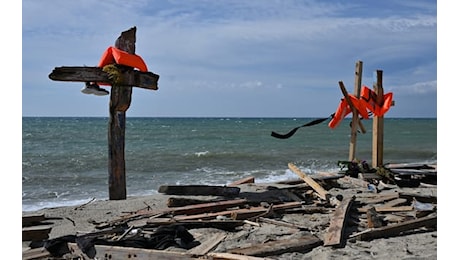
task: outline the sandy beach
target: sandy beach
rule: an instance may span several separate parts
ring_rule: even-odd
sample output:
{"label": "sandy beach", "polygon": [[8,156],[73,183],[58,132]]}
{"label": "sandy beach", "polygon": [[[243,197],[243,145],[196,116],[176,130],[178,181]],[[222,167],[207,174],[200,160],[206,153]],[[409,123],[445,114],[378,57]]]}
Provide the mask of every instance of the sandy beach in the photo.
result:
{"label": "sandy beach", "polygon": [[[393,203],[395,207],[412,205],[412,208],[398,212],[382,211],[377,213],[382,220],[385,216],[387,227],[411,219],[420,219],[427,216],[436,217],[436,202],[428,203],[432,208],[423,214],[414,205],[414,201],[404,200],[409,195],[419,198],[437,198],[437,189],[435,185],[424,185],[414,188],[406,188],[395,185],[375,186],[375,190],[363,186],[363,180],[347,177],[319,182],[325,187],[330,198],[330,205],[323,204],[314,190],[303,182],[272,183],[268,184],[258,183],[248,183],[237,185],[240,190],[238,196],[224,199],[218,196],[183,196],[162,194],[140,197],[129,197],[125,200],[91,200],[79,206],[50,208],[32,212],[23,212],[23,216],[30,215],[43,215],[47,218],[45,222],[50,226],[49,240],[68,235],[79,236],[99,231],[95,228],[125,218],[125,220],[135,215],[140,217],[125,222],[135,230],[143,230],[147,222],[167,219],[171,220],[172,214],[154,214],[154,212],[167,212],[169,198],[186,198],[207,202],[241,199],[247,200],[251,206],[264,205],[270,213],[244,219],[245,222],[231,230],[224,230],[214,227],[187,228],[188,232],[193,236],[195,244],[201,245],[210,244],[209,239],[220,239],[213,246],[205,250],[203,255],[190,255],[189,259],[363,259],[437,259],[437,226],[414,228],[385,237],[362,239],[357,234],[369,229],[365,211],[359,210],[371,206],[377,208],[397,199],[401,204]],[[290,240],[292,246],[298,241],[307,238],[318,239],[319,243],[311,243],[309,247],[297,250],[287,248],[286,252],[279,251],[260,256],[243,256],[237,249],[270,243],[280,244]],[[349,214],[355,217],[343,224],[343,243],[339,246],[325,246],[324,242],[331,231],[330,227],[334,222],[342,202],[350,198],[354,199]],[[282,204],[295,202],[292,194],[298,194],[300,190],[312,201],[298,200],[303,206],[284,210],[269,210],[268,204],[276,205],[275,200]],[[181,248],[177,246],[172,246],[164,250],[187,255],[187,252],[200,252],[195,248]],[[224,258],[213,257],[212,253],[232,253]],[[23,241],[23,253],[30,249],[30,241]],[[183,215],[173,215],[176,220]],[[230,218],[222,214],[221,218]]]}

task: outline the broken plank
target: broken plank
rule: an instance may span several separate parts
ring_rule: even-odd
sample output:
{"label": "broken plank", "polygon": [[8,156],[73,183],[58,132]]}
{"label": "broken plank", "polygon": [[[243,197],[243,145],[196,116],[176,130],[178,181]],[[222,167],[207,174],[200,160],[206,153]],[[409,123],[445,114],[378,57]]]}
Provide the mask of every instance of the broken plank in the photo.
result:
{"label": "broken plank", "polygon": [[234,231],[236,227],[241,226],[245,224],[245,222],[241,220],[211,220],[188,220],[166,219],[151,219],[147,220],[145,226],[157,226],[175,224],[180,224],[188,229],[205,228],[214,228],[223,230],[228,231]]}
{"label": "broken plank", "polygon": [[[109,84],[113,83],[109,78],[109,74],[105,72],[99,67],[86,67],[64,66],[62,67],[56,67],[49,75],[49,79],[56,81],[88,82],[101,82]],[[159,79],[159,75],[155,74],[151,72],[143,72],[135,70],[129,70],[122,72],[122,77],[121,77],[123,81],[120,86],[136,86],[142,88],[154,90],[158,89],[157,83]]]}
{"label": "broken plank", "polygon": [[344,224],[347,223],[347,215],[352,204],[355,198],[353,195],[351,198],[344,199],[335,211],[331,219],[329,227],[325,235],[324,240],[324,246],[337,246],[341,245],[344,240],[343,238],[344,232]]}
{"label": "broken plank", "polygon": [[200,245],[197,246],[187,251],[188,254],[195,256],[202,256],[206,254],[210,251],[214,249],[221,241],[225,239],[226,235],[225,233],[213,233],[215,234],[211,234],[207,235],[207,239],[206,240],[202,242],[200,240]]}
{"label": "broken plank", "polygon": [[384,227],[372,229],[361,234],[357,236],[357,239],[362,240],[370,240],[378,238],[386,238],[396,236],[403,232],[412,230],[423,227],[429,227],[437,225],[437,216],[429,216],[413,220],[406,221],[398,224],[389,225]]}
{"label": "broken plank", "polygon": [[[199,259],[189,255],[185,253],[168,251],[128,247],[113,246],[99,245],[94,245],[95,251],[94,256],[88,256],[92,259],[135,259],[139,260],[160,259],[164,260],[187,259]],[[84,255],[76,243],[68,243],[68,246],[72,254]]]}
{"label": "broken plank", "polygon": [[47,259],[52,256],[51,255],[49,251],[43,247],[41,247],[39,248],[28,249],[28,250],[22,252],[22,260],[28,260],[43,259]]}
{"label": "broken plank", "polygon": [[256,244],[248,247],[231,249],[227,251],[231,253],[246,255],[262,257],[267,256],[278,255],[286,253],[295,252],[303,253],[307,252],[316,247],[321,245],[322,241],[317,237],[313,235],[304,235],[300,238],[293,238],[281,240],[271,241],[266,243]]}
{"label": "broken plank", "polygon": [[280,221],[268,218],[260,217],[258,219],[259,222],[262,222],[275,225],[287,227],[293,228],[301,230],[308,230],[311,228],[301,226],[296,224],[288,223],[289,222]]}
{"label": "broken plank", "polygon": [[49,238],[49,233],[51,232],[52,226],[33,226],[29,227],[23,227],[22,230],[22,241],[39,241],[44,240]]}
{"label": "broken plank", "polygon": [[[375,206],[375,210],[378,212],[398,212],[411,211],[414,209],[413,206]],[[371,207],[369,206],[365,206],[367,207],[358,208],[358,212],[362,213],[367,212],[367,210]]]}
{"label": "broken plank", "polygon": [[158,190],[159,193],[163,193],[169,195],[193,195],[224,196],[235,196],[239,194],[241,188],[235,187],[218,186],[200,185],[161,185]]}
{"label": "broken plank", "polygon": [[174,215],[178,215],[187,214],[187,215],[196,214],[207,212],[214,212],[227,209],[228,208],[239,206],[244,204],[247,203],[247,199],[238,199],[234,200],[228,200],[198,204],[185,206],[181,207],[173,207],[169,208],[168,212]]}
{"label": "broken plank", "polygon": [[46,218],[44,214],[33,214],[29,215],[26,215],[22,216],[22,226],[29,226],[34,225],[42,221],[46,220]]}
{"label": "broken plank", "polygon": [[390,169],[390,171],[399,175],[405,175],[403,176],[410,175],[437,175],[437,170],[425,169],[420,170],[418,169],[404,169],[392,168],[394,169]]}
{"label": "broken plank", "polygon": [[[195,220],[200,219],[207,220],[216,218],[218,216],[225,216],[229,217],[232,215],[236,215],[238,216],[237,220],[240,219],[252,217],[263,213],[267,212],[267,208],[263,207],[253,207],[248,209],[240,209],[224,211],[217,212],[211,213],[206,213],[193,215],[183,216],[175,216],[174,219],[178,221],[187,220]],[[303,203],[297,202],[288,202],[283,204],[273,205],[272,209],[275,211],[279,211],[287,209],[301,207]]]}
{"label": "broken plank", "polygon": [[208,200],[196,199],[181,197],[169,197],[167,201],[167,206],[170,207],[181,207],[185,206],[201,204],[206,203],[221,201],[222,200]]}
{"label": "broken plank", "polygon": [[229,184],[228,186],[233,187],[233,186],[237,186],[242,184],[253,183],[255,182],[255,177],[251,176],[249,177],[247,177],[236,181]]}
{"label": "broken plank", "polygon": [[262,258],[258,257],[250,256],[235,254],[227,253],[211,252],[206,255],[208,258],[205,259],[214,260],[268,260],[271,258]]}
{"label": "broken plank", "polygon": [[295,173],[311,187],[318,193],[321,199],[325,200],[329,200],[329,199],[331,196],[325,189],[310,177],[308,176],[292,163],[288,163],[288,165],[289,169]]}

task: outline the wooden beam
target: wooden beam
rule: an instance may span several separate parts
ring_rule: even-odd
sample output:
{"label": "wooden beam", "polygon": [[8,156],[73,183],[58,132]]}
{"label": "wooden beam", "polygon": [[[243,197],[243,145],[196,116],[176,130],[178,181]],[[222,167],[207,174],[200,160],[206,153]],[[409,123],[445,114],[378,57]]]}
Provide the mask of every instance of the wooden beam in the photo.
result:
{"label": "wooden beam", "polygon": [[288,163],[288,165],[289,169],[299,176],[302,180],[303,180],[318,193],[321,199],[326,200],[328,201],[331,196],[325,189],[310,177],[302,171],[292,163]]}
{"label": "wooden beam", "polygon": [[255,177],[251,176],[244,178],[231,183],[226,186],[234,187],[232,186],[237,186],[241,184],[254,183],[255,181]]}
{"label": "wooden beam", "polygon": [[[125,138],[126,112],[129,107],[131,102],[132,90],[132,86],[122,87],[113,85],[110,94],[110,100],[109,109],[110,113],[108,135],[108,148],[109,152],[108,156],[109,188],[109,200],[122,200],[126,199],[126,180],[125,157]],[[115,47],[131,54],[135,54],[136,30],[136,26],[130,29],[121,33],[115,43]]]}
{"label": "wooden beam", "polygon": [[[357,129],[358,125],[360,122],[359,116],[356,108],[352,108],[352,115],[351,134],[350,138],[349,155],[349,161],[353,161],[355,159],[357,136]],[[355,78],[354,95],[358,100],[360,97],[361,90],[362,72],[362,65],[363,65],[362,61],[358,61],[357,63],[356,61],[355,74]],[[364,130],[363,133],[365,133],[365,130],[363,126],[360,130]]]}
{"label": "wooden beam", "polygon": [[235,254],[227,253],[211,252],[206,255],[208,258],[205,259],[214,260],[271,260],[267,258],[262,258],[258,257],[250,256]]}
{"label": "wooden beam", "polygon": [[215,186],[209,185],[163,185],[159,187],[158,192],[170,195],[193,195],[226,196],[236,196],[240,193],[240,188],[238,187]]}
{"label": "wooden beam", "polygon": [[[49,75],[49,79],[56,81],[83,82],[101,82],[109,84],[112,84],[112,82],[109,78],[107,73],[103,71],[101,67],[86,67],[66,66],[61,67],[56,67]],[[146,89],[154,90],[158,90],[158,85],[159,75],[155,74],[151,72],[143,72],[135,70],[131,70],[127,71],[122,71],[122,81],[118,86],[134,86]]]}
{"label": "wooden beam", "polygon": [[[339,86],[346,101],[350,108],[355,109],[356,109],[353,104],[349,96],[348,95],[348,91],[347,91],[345,86],[343,82],[341,81],[339,81]],[[360,121],[359,119],[358,124],[362,132],[365,133],[366,131],[363,125],[362,124],[361,119]]]}
{"label": "wooden beam", "polygon": [[187,251],[187,254],[195,256],[202,256],[206,254],[210,251],[214,249],[220,242],[226,238],[226,233],[216,233],[212,234],[208,234],[205,239],[204,241],[200,241],[200,245],[197,246]]}
{"label": "wooden beam", "polygon": [[401,231],[402,232],[408,231],[423,227],[429,227],[437,225],[437,216],[428,216],[421,218],[407,221],[397,224],[389,225],[384,227],[367,230],[362,232],[358,235],[352,236],[354,237],[356,236],[358,240],[370,240],[378,238],[386,238],[400,235]]}
{"label": "wooden beam", "polygon": [[[384,121],[383,116],[375,116],[374,114],[373,121],[373,125],[372,148],[372,168],[383,167],[383,150],[384,128]],[[383,82],[383,70],[377,70],[377,80],[374,86],[374,91],[377,97],[376,101],[377,105],[383,106]]]}
{"label": "wooden beam", "polygon": [[316,247],[321,245],[322,241],[317,237],[313,235],[309,235],[305,234],[300,238],[293,238],[281,240],[272,241],[264,243],[259,244],[255,244],[251,246],[242,248],[236,248],[227,251],[231,253],[246,255],[262,257],[267,256],[278,255],[286,253],[295,252],[303,253],[307,252]]}
{"label": "wooden beam", "polygon": [[331,219],[329,227],[327,232],[324,237],[324,246],[341,246],[344,240],[343,236],[345,227],[344,226],[347,222],[347,216],[350,208],[355,198],[355,195],[350,198],[344,199],[335,211]]}
{"label": "wooden beam", "polygon": [[[98,245],[94,245],[95,251],[95,256],[88,256],[92,259],[134,259],[141,260],[160,259],[164,260],[187,259],[187,260],[194,259],[199,259],[194,257],[193,257],[186,253],[168,251],[128,247],[114,246]],[[76,243],[68,243],[69,248],[71,253],[83,256],[85,255],[80,249]]]}

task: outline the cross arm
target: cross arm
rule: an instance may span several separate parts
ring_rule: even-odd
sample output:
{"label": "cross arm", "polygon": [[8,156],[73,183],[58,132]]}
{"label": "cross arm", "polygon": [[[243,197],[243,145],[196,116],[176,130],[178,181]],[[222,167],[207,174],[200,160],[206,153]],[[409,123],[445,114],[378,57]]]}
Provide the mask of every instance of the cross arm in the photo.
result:
{"label": "cross arm", "polygon": [[[56,67],[49,75],[49,79],[56,81],[90,82],[102,82],[112,84],[112,82],[109,77],[109,74],[105,72],[99,67],[78,67],[65,66],[61,67]],[[135,70],[128,70],[122,72],[122,82],[119,86],[133,86],[142,88],[146,89],[157,90],[158,86],[159,75],[155,74],[151,72],[143,72]]]}

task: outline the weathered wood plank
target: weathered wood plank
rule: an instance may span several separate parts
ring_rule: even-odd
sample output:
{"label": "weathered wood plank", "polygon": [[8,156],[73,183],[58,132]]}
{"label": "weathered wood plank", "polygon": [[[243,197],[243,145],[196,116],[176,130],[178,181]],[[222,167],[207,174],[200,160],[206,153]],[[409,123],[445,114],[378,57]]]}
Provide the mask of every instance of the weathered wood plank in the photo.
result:
{"label": "weathered wood plank", "polygon": [[298,252],[302,253],[307,252],[316,247],[322,244],[322,241],[317,237],[313,235],[304,235],[303,237],[272,241],[265,243],[261,244],[257,244],[247,247],[228,250],[228,252],[232,253],[245,255],[262,257],[267,256],[278,255],[291,252]]}
{"label": "weathered wood plank", "polygon": [[[238,220],[248,218],[267,212],[267,208],[263,207],[253,207],[248,209],[240,209],[224,211],[217,212],[211,213],[206,213],[193,215],[183,216],[175,216],[174,219],[179,221],[184,220],[195,220],[200,219],[207,220],[216,218],[218,216],[225,216],[229,217],[234,215],[239,217],[234,220]],[[289,202],[285,203],[272,206],[272,210],[277,211],[281,211],[287,209],[301,207],[303,203],[297,202]]]}
{"label": "weathered wood plank", "polygon": [[238,195],[240,191],[240,187],[213,186],[208,185],[161,185],[158,190],[159,193],[163,193],[169,195],[193,195],[226,196],[234,196]]}
{"label": "weathered wood plank", "polygon": [[237,254],[225,253],[215,252],[211,252],[206,255],[208,258],[205,259],[214,260],[270,260],[270,258],[262,258],[258,257],[241,255]]}
{"label": "weathered wood plank", "polygon": [[429,227],[437,225],[437,216],[429,216],[418,219],[406,221],[398,224],[389,225],[384,227],[372,229],[368,231],[363,232],[359,235],[355,237],[360,240],[370,240],[378,238],[385,238],[389,237],[398,236],[402,232],[408,231],[423,227]]}
{"label": "weathered wood plank", "polygon": [[[186,253],[175,252],[162,250],[145,249],[141,248],[123,247],[117,246],[95,245],[95,256],[90,256],[90,259],[133,259],[142,260],[159,259],[164,260],[187,259],[199,259],[189,255]],[[80,249],[76,243],[68,243],[69,248],[72,254],[81,255],[85,256]]]}
{"label": "weathered wood plank", "polygon": [[324,246],[337,246],[341,245],[344,240],[343,238],[344,232],[344,224],[347,223],[347,217],[350,207],[356,197],[352,196],[351,198],[347,198],[342,201],[335,211],[331,219],[329,227],[324,237]]}
{"label": "weathered wood plank", "polygon": [[220,242],[226,238],[226,234],[224,233],[215,233],[207,236],[205,240],[201,242],[201,244],[187,251],[188,255],[198,256],[202,256],[206,254],[217,246]]}
{"label": "weathered wood plank", "polygon": [[49,259],[46,257],[51,257],[51,254],[43,247],[39,247],[41,248],[37,248],[29,249],[27,250],[22,252],[22,260],[32,260],[45,259]]}
{"label": "weathered wood plank", "polygon": [[170,214],[176,215],[187,214],[187,215],[204,213],[205,212],[214,212],[237,206],[243,205],[243,204],[247,203],[247,199],[237,199],[233,200],[229,200],[199,204],[180,207],[173,207],[168,210]]}
{"label": "weathered wood plank", "polygon": [[390,169],[390,171],[396,174],[405,176],[414,175],[430,175],[432,176],[437,175],[437,170],[427,169],[405,169],[394,168]]}
{"label": "weathered wood plank", "polygon": [[329,199],[331,196],[325,189],[310,177],[308,176],[292,163],[288,163],[288,165],[289,169],[295,173],[310,186],[318,193],[321,199],[325,200],[329,200]]}
{"label": "weathered wood plank", "polygon": [[36,224],[42,221],[46,220],[46,218],[44,214],[34,214],[30,215],[26,215],[22,216],[22,226],[28,226]]}
{"label": "weathered wood plank", "polygon": [[23,227],[22,230],[22,241],[39,241],[50,238],[49,237],[49,233],[51,232],[52,226],[32,226],[30,227]]}
{"label": "weathered wood plank", "polygon": [[229,184],[228,186],[231,187],[237,186],[242,184],[253,183],[255,182],[255,177],[251,176],[244,178],[236,181]]}
{"label": "weathered wood plank", "polygon": [[[63,66],[61,67],[55,67],[53,71],[47,76],[52,80],[56,81],[79,82],[101,82],[109,84],[113,83],[109,78],[109,74],[105,72],[99,67],[89,67],[67,66]],[[159,75],[155,74],[151,72],[143,72],[135,70],[130,71],[126,71],[122,72],[122,81],[120,86],[134,86],[146,89],[154,90],[158,90],[158,85]]]}

